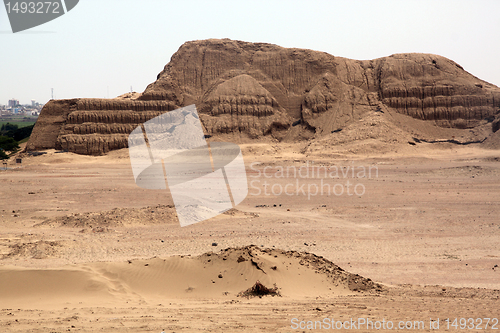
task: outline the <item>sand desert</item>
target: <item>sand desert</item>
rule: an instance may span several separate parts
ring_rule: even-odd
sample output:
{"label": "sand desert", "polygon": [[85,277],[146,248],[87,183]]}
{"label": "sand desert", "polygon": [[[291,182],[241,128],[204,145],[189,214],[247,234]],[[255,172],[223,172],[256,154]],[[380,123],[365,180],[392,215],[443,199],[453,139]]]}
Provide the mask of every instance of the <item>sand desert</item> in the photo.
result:
{"label": "sand desert", "polygon": [[[498,216],[500,157],[496,151],[470,147],[409,147],[407,152],[371,156],[355,154],[330,159],[301,156],[295,146],[248,144],[243,147],[247,166],[262,171],[264,167],[292,164],[306,160],[327,165],[378,165],[378,177],[362,180],[367,192],[358,197],[336,196],[269,196],[254,190],[238,208],[213,219],[184,228],[179,227],[169,192],[143,190],[134,185],[126,150],[119,150],[101,158],[49,151],[47,155],[23,158],[23,164],[1,173],[2,190],[1,281],[1,327],[4,332],[130,332],[263,331],[290,332],[293,318],[308,320],[364,318],[398,321],[423,320],[429,332],[429,319],[461,318],[498,318],[500,260]],[[278,286],[281,296],[248,298],[237,296],[258,281],[269,287]],[[287,179],[271,178],[272,184],[286,184]],[[352,279],[358,273],[359,284]],[[306,183],[319,180],[311,177]]]}
{"label": "sand desert", "polygon": [[[338,330],[367,332],[412,331],[497,331],[500,317],[500,167],[498,101],[499,88],[473,77],[448,59],[426,55],[398,55],[388,59],[362,63],[299,50],[224,40],[212,40],[184,44],[179,53],[201,48],[212,55],[210,75],[200,81],[190,75],[198,69],[175,64],[185,58],[174,55],[157,80],[141,94],[131,94],[108,100],[83,99],[52,101],[46,105],[30,139],[18,156],[22,163],[11,157],[5,170],[0,170],[0,332],[298,332]],[[124,137],[138,124],[169,110],[194,102],[198,107],[208,142],[224,141],[237,143],[242,149],[250,192],[240,205],[214,218],[181,228],[169,190],[145,190],[135,184]],[[285,72],[265,73],[266,63],[285,54],[299,76]],[[242,65],[227,55],[239,46],[246,57],[261,60],[261,68]],[[412,84],[419,86],[432,76],[435,88],[400,90]],[[385,83],[377,82],[377,73],[387,73]],[[222,49],[218,59],[213,53],[218,47]]]}

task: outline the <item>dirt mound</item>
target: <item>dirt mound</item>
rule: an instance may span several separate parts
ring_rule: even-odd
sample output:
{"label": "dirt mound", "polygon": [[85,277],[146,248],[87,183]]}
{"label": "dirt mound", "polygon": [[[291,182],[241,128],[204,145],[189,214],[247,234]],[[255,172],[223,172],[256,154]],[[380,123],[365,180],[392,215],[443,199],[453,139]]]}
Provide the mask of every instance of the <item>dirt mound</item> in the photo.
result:
{"label": "dirt mound", "polygon": [[[257,280],[259,284],[275,286],[271,290],[284,292],[286,294],[300,294],[304,291],[320,290],[324,287],[330,290],[336,289],[336,292],[357,291],[384,291],[382,286],[358,275],[347,272],[327,259],[308,252],[287,251],[276,249],[263,248],[253,245],[237,248],[228,248],[216,253],[209,252],[198,257],[205,265],[230,265],[232,270],[231,263],[244,264],[249,272],[252,272],[253,276],[262,275]],[[299,286],[296,281],[284,281],[281,277],[289,274],[294,275],[296,280],[303,280],[299,276],[307,277],[318,276],[322,282],[314,285],[310,282]],[[254,285],[248,289],[253,289]],[[249,290],[245,289],[243,293]]]}
{"label": "dirt mound", "polygon": [[[79,99],[48,102],[42,111],[26,150],[61,149],[81,154],[100,155],[112,150],[127,147],[127,135],[140,124],[162,113],[195,103],[207,135],[232,135],[241,140],[263,138],[270,140],[298,140],[322,137],[336,131],[348,128],[372,112],[383,113],[388,121],[417,137],[424,136],[429,140],[450,139],[456,136],[472,137],[471,141],[482,141],[500,128],[500,88],[473,76],[452,60],[432,54],[398,54],[373,60],[360,61],[338,57],[322,52],[303,49],[285,48],[270,44],[213,39],[188,42],[182,45],[155,81],[141,94],[126,94],[117,99]],[[410,119],[424,121],[417,126]],[[490,140],[492,146],[499,140]]]}
{"label": "dirt mound", "polygon": [[[42,294],[63,295],[59,287],[72,285],[74,281],[78,281],[80,296],[84,298],[91,295],[94,290],[107,290],[107,294],[120,299],[139,297],[143,300],[152,300],[180,298],[220,298],[240,296],[262,296],[268,294],[291,298],[301,298],[330,297],[360,293],[378,293],[384,290],[382,286],[362,277],[347,272],[325,259],[309,253],[260,248],[252,245],[240,248],[229,248],[216,253],[206,253],[197,257],[177,256],[164,259],[157,258],[110,263],[102,262],[79,265],[53,270],[14,269],[4,267],[0,268],[0,291],[2,299],[10,302],[21,299],[38,302],[38,296]],[[57,278],[58,283],[37,284],[36,290],[29,286],[33,279],[52,276]],[[51,302],[57,302],[57,297],[52,297]]]}
{"label": "dirt mound", "polygon": [[146,207],[137,209],[133,208],[116,208],[110,211],[98,212],[80,213],[72,214],[52,219],[48,219],[35,225],[35,227],[61,227],[82,228],[81,232],[106,232],[115,227],[124,226],[178,223],[175,207],[171,205],[159,205],[152,207]]}
{"label": "dirt mound", "polygon": [[38,259],[43,259],[55,256],[60,250],[62,246],[61,242],[55,241],[45,241],[41,240],[43,241],[39,241],[10,245],[10,251],[8,254],[4,255],[2,259],[13,257],[20,257]]}
{"label": "dirt mound", "polygon": [[[71,214],[54,218],[46,219],[42,222],[35,224],[34,227],[60,227],[81,228],[80,232],[108,232],[113,230],[118,227],[138,226],[168,224],[178,224],[178,218],[174,205],[157,205],[140,208],[118,208],[108,211],[80,213]],[[224,216],[230,216],[234,218],[257,217],[260,215],[253,213],[243,212],[233,208],[223,213]]]}

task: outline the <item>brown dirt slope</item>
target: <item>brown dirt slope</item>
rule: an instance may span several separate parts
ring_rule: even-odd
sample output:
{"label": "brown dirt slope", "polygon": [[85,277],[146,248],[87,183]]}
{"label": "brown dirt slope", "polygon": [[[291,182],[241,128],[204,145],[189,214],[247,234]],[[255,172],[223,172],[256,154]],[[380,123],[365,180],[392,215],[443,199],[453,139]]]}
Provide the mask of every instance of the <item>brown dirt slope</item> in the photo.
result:
{"label": "brown dirt slope", "polygon": [[[316,138],[339,131],[375,112],[387,115],[387,120],[415,136],[430,140],[466,137],[471,141],[482,141],[500,129],[500,88],[479,79],[464,70],[459,64],[441,56],[429,54],[398,54],[373,60],[360,61],[343,58],[312,50],[281,47],[271,44],[211,39],[184,43],[176,52],[155,81],[140,95],[112,100],[96,99],[80,99],[49,102],[44,108],[26,150],[61,149],[82,154],[98,155],[127,146],[127,136],[137,125],[162,113],[187,105],[196,104],[207,135],[225,135],[230,133],[241,139],[264,138],[294,141],[303,138]],[[443,129],[457,129],[456,134]],[[499,140],[490,140],[493,146]]]}

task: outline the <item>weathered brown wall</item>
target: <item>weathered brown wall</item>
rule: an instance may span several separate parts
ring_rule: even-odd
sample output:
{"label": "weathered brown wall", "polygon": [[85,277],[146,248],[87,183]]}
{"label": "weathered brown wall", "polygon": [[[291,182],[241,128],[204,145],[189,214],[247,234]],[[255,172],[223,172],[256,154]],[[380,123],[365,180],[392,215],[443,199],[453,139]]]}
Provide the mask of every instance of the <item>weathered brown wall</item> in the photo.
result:
{"label": "weathered brown wall", "polygon": [[400,113],[406,114],[419,119],[435,121],[438,125],[447,127],[470,128],[478,125],[479,121],[496,115],[500,106],[500,88],[483,81],[464,71],[461,66],[450,60],[440,56],[421,54],[401,54],[385,58],[379,60],[380,83],[379,92],[382,102],[386,105],[395,109]]}
{"label": "weathered brown wall", "polygon": [[25,150],[32,151],[46,149],[58,149],[56,145],[59,134],[62,128],[66,123],[69,114],[76,109],[76,104],[79,99],[73,99],[69,100],[51,100],[43,107],[42,112],[35,125]]}
{"label": "weathered brown wall", "polygon": [[44,107],[26,147],[27,151],[46,149],[66,150],[74,153],[92,155],[101,155],[113,150],[128,147],[128,135],[139,125],[163,113],[178,108],[173,103],[166,101],[111,100],[107,99],[73,99],[71,100],[54,100],[47,103]]}

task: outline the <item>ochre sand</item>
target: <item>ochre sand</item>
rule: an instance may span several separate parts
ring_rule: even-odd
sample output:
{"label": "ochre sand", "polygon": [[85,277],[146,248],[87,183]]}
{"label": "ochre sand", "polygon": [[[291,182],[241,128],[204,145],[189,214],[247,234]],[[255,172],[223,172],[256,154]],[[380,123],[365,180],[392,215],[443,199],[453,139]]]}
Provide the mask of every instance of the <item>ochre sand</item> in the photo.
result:
{"label": "ochre sand", "polygon": [[[291,332],[291,319],[308,320],[366,318],[373,320],[425,321],[425,331],[431,331],[428,320],[440,318],[441,330],[445,318],[499,318],[500,260],[500,155],[497,151],[443,144],[400,147],[397,152],[380,154],[353,154],[326,149],[304,156],[301,144],[254,144],[242,146],[250,181],[255,181],[247,199],[234,210],[207,221],[183,228],[179,227],[169,192],[138,189],[133,180],[126,149],[101,157],[91,157],[50,151],[44,156],[23,158],[22,166],[9,163],[10,170],[0,172],[0,332],[7,332],[258,332]],[[367,168],[376,165],[379,175],[369,178],[325,179],[323,182],[364,184],[364,195],[315,195],[264,195],[263,181],[278,189],[296,182],[296,178],[276,178],[274,173],[282,167],[303,167],[307,162],[311,169],[318,166]],[[239,293],[252,286],[258,280],[270,288],[275,284],[282,296],[255,298],[238,297]],[[320,184],[321,178],[299,178],[304,186]],[[269,178],[256,176],[265,169]]]}

